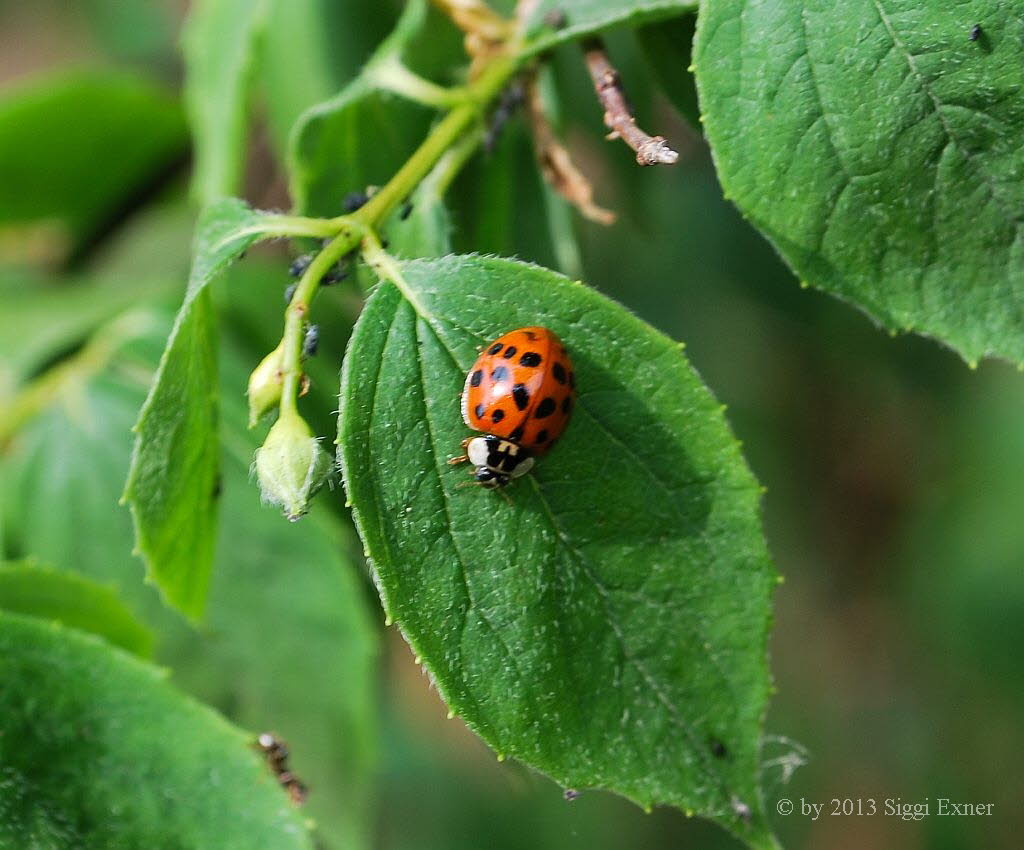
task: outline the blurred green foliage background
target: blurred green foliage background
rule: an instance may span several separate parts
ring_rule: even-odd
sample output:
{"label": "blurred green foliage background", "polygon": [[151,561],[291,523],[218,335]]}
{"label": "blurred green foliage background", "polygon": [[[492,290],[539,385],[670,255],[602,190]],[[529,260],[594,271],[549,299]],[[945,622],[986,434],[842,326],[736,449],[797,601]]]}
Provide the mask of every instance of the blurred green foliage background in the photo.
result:
{"label": "blurred green foliage background", "polygon": [[[721,197],[707,147],[660,91],[658,73],[674,74],[686,99],[685,57],[646,56],[635,33],[615,33],[608,42],[644,125],[669,137],[683,153],[672,169],[639,169],[624,145],[604,142],[602,121],[576,47],[553,57],[566,140],[602,203],[620,216],[610,229],[551,212],[520,117],[458,180],[451,195],[455,249],[518,256],[578,274],[687,346],[689,358],[730,411],[731,421],[766,492],[766,534],[782,574],[771,657],[779,691],[767,719],[767,759],[807,748],[807,764],[788,777],[779,765],[765,769],[769,810],[783,797],[827,803],[833,798],[918,801],[943,797],[995,804],[988,818],[774,817],[783,845],[818,849],[1019,848],[1024,794],[1024,476],[1024,376],[1003,363],[985,362],[975,372],[931,340],[884,335],[858,312],[827,296],[801,288],[762,238]],[[232,455],[210,621],[200,639],[161,607],[132,553],[130,518],[117,504],[132,441],[129,432],[187,272],[194,209],[188,202],[189,142],[179,98],[182,72],[177,41],[184,4],[166,0],[6,1],[0,14],[0,409],[29,381],[74,353],[102,323],[131,309],[145,318],[130,343],[3,443],[3,557],[33,556],[113,582],[161,635],[156,655],[183,685],[249,727],[271,724],[292,740],[297,770],[324,796],[310,805],[335,846],[417,850],[487,847],[501,850],[734,847],[725,833],[666,809],[647,814],[610,795],[589,792],[569,803],[554,784],[513,764],[502,764],[446,711],[395,630],[385,629],[337,492],[323,494],[321,510],[295,528],[260,507],[245,466],[259,439],[239,428],[245,375],[279,337],[288,252],[283,244],[259,249],[217,288],[231,345],[223,359]],[[264,48],[279,59],[259,82],[245,196],[257,207],[288,207],[278,152],[298,111],[341,88],[392,26],[398,2],[314,1],[322,25],[306,31],[286,16],[273,22]],[[324,334],[309,417],[320,433],[331,433],[337,366],[358,302],[351,290],[335,286],[315,306]],[[376,694],[350,692],[376,677]],[[349,769],[371,780],[350,783]]]}

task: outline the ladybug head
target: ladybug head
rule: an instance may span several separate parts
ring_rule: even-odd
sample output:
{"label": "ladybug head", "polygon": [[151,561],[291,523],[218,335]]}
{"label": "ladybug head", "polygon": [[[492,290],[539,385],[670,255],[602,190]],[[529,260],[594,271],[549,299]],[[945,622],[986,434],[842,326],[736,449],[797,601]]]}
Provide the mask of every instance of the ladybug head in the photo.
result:
{"label": "ladybug head", "polygon": [[506,486],[511,479],[511,476],[497,472],[485,465],[481,465],[476,468],[474,472],[474,477],[477,483],[486,489],[497,489]]}

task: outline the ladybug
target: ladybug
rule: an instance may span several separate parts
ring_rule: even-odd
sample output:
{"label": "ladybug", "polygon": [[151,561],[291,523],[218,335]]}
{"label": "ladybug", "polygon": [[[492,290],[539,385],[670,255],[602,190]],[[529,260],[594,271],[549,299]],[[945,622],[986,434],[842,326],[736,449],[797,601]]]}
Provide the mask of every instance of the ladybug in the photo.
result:
{"label": "ladybug", "polygon": [[471,429],[484,432],[485,436],[467,438],[463,443],[464,455],[448,462],[455,464],[469,460],[475,468],[473,474],[477,483],[488,489],[498,489],[530,471],[536,458],[548,451],[566,428],[575,400],[575,378],[572,361],[560,339],[549,329],[533,326],[508,332],[483,349],[467,376],[462,396],[462,418]]}

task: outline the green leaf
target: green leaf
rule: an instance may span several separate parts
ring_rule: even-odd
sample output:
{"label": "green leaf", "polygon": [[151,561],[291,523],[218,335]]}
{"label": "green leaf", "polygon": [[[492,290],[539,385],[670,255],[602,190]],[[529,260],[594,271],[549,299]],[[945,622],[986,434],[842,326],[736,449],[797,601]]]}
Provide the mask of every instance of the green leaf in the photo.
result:
{"label": "green leaf", "polygon": [[0,846],[86,850],[115,847],[125,850],[159,847],[287,850],[313,847],[302,820],[245,733],[229,725],[219,715],[174,691],[159,669],[146,665],[90,636],[17,615],[0,613],[0,727],[0,768],[4,792],[0,797]]}
{"label": "green leaf", "polygon": [[564,42],[580,39],[615,26],[636,26],[673,17],[696,9],[698,0],[538,0],[526,20],[525,31],[527,36],[529,53],[541,52]]}
{"label": "green leaf", "polygon": [[54,570],[26,562],[0,564],[0,609],[55,621],[67,626],[95,634],[123,649],[143,657],[148,657],[152,654],[153,636],[138,621],[110,587],[97,584],[73,573]]}
{"label": "green leaf", "polygon": [[[249,471],[260,434],[246,427],[246,405],[241,390],[253,361],[228,333],[219,356],[222,405],[219,446],[222,472],[218,537],[204,628],[198,633],[160,603],[155,587],[143,583],[142,564],[131,555],[132,525],[128,512],[115,508],[132,452],[131,430],[171,326],[171,314],[162,311],[145,336],[118,353],[102,372],[69,389],[23,428],[0,459],[0,487],[9,498],[3,499],[5,557],[30,554],[106,583],[115,583],[132,610],[158,634],[157,659],[173,668],[175,683],[249,729],[277,731],[290,745],[292,767],[311,790],[305,808],[329,848],[369,848],[374,822],[372,799],[376,776],[376,628],[370,617],[354,536],[323,498],[300,524],[283,523],[262,505]],[[274,278],[250,261],[232,269],[233,292],[273,286]],[[336,409],[337,372],[331,407]],[[268,630],[282,639],[267,641]]]}
{"label": "green leaf", "polygon": [[184,95],[195,142],[195,170],[193,178],[193,192],[202,205],[222,197],[238,193],[244,168],[249,88],[255,69],[257,42],[266,24],[269,0],[198,0],[192,4],[183,34],[183,46],[186,69]]}
{"label": "green leaf", "polygon": [[[610,788],[646,806],[667,803],[713,818],[755,846],[772,846],[758,786],[761,725],[770,687],[765,654],[773,573],[759,524],[759,491],[717,404],[673,343],[604,297],[549,270],[500,259],[449,257],[397,264],[394,279],[375,290],[356,326],[343,367],[339,443],[347,490],[387,610],[428,668],[443,698],[502,756],[514,756],[571,788]],[[509,489],[511,504],[469,483],[468,470],[447,464],[468,432],[459,413],[459,392],[479,349],[504,331],[538,322],[559,333],[574,358],[580,395],[574,417],[558,448]]]}
{"label": "green leaf", "polygon": [[216,356],[217,328],[207,285],[261,235],[258,229],[266,218],[233,198],[211,204],[199,220],[189,285],[153,384],[135,427],[137,437],[124,497],[131,509],[139,550],[146,562],[149,579],[156,583],[169,603],[193,619],[200,617],[205,604],[216,534],[219,461],[217,367]]}
{"label": "green leaf", "polygon": [[0,99],[0,226],[33,224],[46,229],[46,249],[58,255],[42,259],[61,260],[115,217],[122,205],[184,154],[188,140],[182,111],[170,93],[138,77],[122,73],[97,71],[36,78],[4,91]]}
{"label": "green leaf", "polygon": [[[142,586],[142,565],[131,555],[132,523],[128,512],[116,508],[130,457],[131,428],[145,395],[152,367],[140,368],[134,355],[123,348],[112,353],[99,367],[100,371],[79,369],[69,374],[56,393],[21,426],[0,457],[0,494],[4,559],[31,557],[82,574],[97,582],[116,585],[121,596],[145,622],[152,623],[151,611],[136,604],[140,594],[150,601],[154,590]],[[168,323],[147,312],[150,320],[138,323],[151,337],[149,358],[154,365],[159,356],[161,341],[154,335],[166,332]]]}
{"label": "green leaf", "polygon": [[[970,361],[993,354],[1024,363],[1024,217],[1024,149],[1019,142],[1024,131],[1024,25],[1017,11],[993,0],[958,3],[895,3],[891,0],[858,0],[842,4],[746,2],[742,0],[709,0],[703,5],[694,53],[706,130],[725,192],[774,245],[803,280],[861,306],[891,331],[915,331],[944,341]],[[976,23],[982,26],[980,38],[970,38]]]}

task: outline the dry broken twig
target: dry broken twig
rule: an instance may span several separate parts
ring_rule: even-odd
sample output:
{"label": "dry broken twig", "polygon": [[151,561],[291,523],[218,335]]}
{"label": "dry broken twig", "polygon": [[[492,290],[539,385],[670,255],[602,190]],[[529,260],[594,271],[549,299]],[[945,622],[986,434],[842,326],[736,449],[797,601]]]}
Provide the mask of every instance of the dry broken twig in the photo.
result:
{"label": "dry broken twig", "polygon": [[599,100],[604,110],[604,122],[610,130],[609,139],[622,138],[636,153],[636,160],[640,165],[673,164],[678,160],[678,153],[670,147],[663,136],[651,136],[638,127],[622,86],[618,72],[611,63],[601,42],[595,38],[584,43],[585,60]]}
{"label": "dry broken twig", "polygon": [[568,150],[560,143],[545,113],[541,95],[535,77],[531,77],[526,84],[526,101],[536,154],[543,175],[555,190],[580,210],[586,218],[608,226],[615,221],[615,213],[603,208],[593,202],[593,187],[572,161]]}

